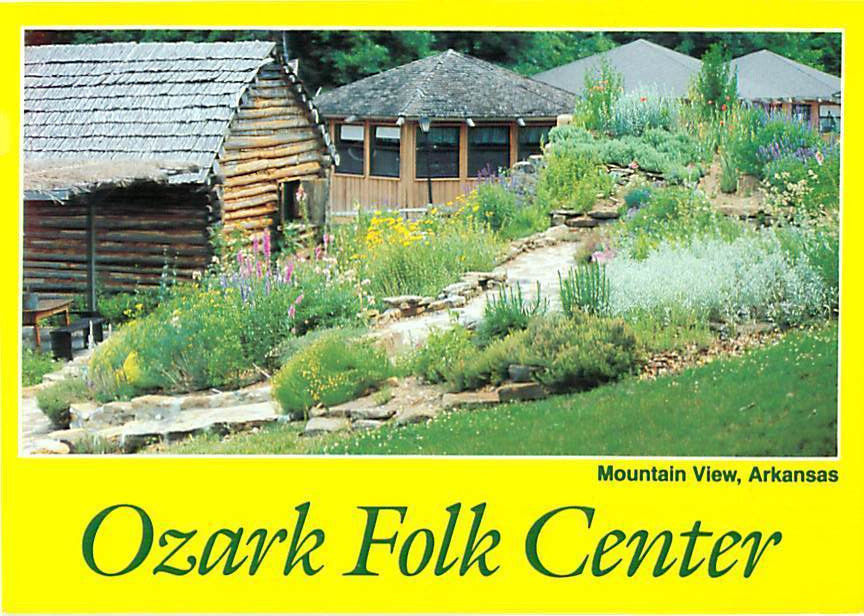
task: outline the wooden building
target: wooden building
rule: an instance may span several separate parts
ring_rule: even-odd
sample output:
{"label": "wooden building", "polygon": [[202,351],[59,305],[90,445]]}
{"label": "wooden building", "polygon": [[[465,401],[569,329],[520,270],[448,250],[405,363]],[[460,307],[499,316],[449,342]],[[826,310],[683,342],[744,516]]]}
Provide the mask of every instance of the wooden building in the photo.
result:
{"label": "wooden building", "polygon": [[333,174],[330,203],[333,211],[423,206],[429,203],[441,204],[471,190],[483,174],[496,173],[539,151],[541,139],[555,123],[558,115],[573,112],[574,95],[487,62],[450,50],[397,67],[319,95],[315,100],[329,125],[330,135],[341,159]]}
{"label": "wooden building", "polygon": [[842,84],[840,77],[831,75],[767,50],[761,50],[733,59],[731,63],[738,76],[738,90],[740,98],[771,110],[780,110],[797,118],[823,133],[840,133],[841,118]]}
{"label": "wooden building", "polygon": [[215,225],[269,233],[300,214],[294,198],[301,184],[310,197],[326,202],[330,168],[337,157],[313,101],[298,78],[295,65],[282,59],[275,44],[268,42],[229,43],[129,43],[25,47],[23,137],[24,175],[24,287],[54,293],[93,291],[94,285],[106,291],[158,284],[166,268],[185,278],[204,268],[212,258],[210,236]]}

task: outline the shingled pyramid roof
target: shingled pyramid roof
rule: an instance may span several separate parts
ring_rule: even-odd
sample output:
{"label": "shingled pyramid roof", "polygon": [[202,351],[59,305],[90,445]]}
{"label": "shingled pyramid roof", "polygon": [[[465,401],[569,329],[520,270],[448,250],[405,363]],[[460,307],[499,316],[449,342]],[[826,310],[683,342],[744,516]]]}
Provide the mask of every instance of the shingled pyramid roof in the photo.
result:
{"label": "shingled pyramid roof", "polygon": [[642,87],[655,87],[661,92],[670,96],[683,97],[687,95],[690,83],[701,67],[701,61],[697,59],[643,39],[639,39],[603,52],[533,75],[533,79],[579,94],[584,90],[585,74],[598,69],[604,59],[623,76],[624,91],[630,91]]}
{"label": "shingled pyramid roof", "polygon": [[[270,41],[205,43],[111,43],[107,44],[32,46],[25,47],[23,137],[25,165],[25,189],[41,187],[27,185],[27,170],[33,170],[32,179],[37,183],[47,176],[68,177],[92,174],[94,169],[110,172],[110,165],[101,165],[100,161],[117,161],[125,182],[145,174],[172,183],[201,183],[207,179],[241,98],[261,67],[276,60],[275,44]],[[284,67],[291,81],[300,84],[289,63]],[[318,122],[317,114],[310,102],[310,122]],[[323,143],[325,129],[319,124]]]}
{"label": "shingled pyramid roof", "polygon": [[439,119],[488,119],[552,117],[573,111],[574,96],[560,89],[533,80],[491,63],[450,50],[438,54],[376,74],[319,95],[315,100],[323,115],[332,117],[355,115],[360,118],[418,118],[424,116]]}
{"label": "shingled pyramid roof", "polygon": [[839,99],[841,92],[841,78],[823,72],[767,50],[761,50],[733,59],[731,64],[737,70],[739,97],[750,100],[771,100],[786,99],[811,100],[822,99],[826,100]]}

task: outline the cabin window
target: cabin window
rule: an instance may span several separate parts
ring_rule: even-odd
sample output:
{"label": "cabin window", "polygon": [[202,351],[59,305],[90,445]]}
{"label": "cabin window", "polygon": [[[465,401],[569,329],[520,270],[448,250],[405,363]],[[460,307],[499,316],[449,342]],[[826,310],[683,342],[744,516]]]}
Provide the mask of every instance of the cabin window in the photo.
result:
{"label": "cabin window", "polygon": [[523,161],[528,159],[531,155],[542,154],[541,146],[548,140],[548,136],[551,126],[528,126],[519,128],[518,160]]}
{"label": "cabin window", "polygon": [[468,176],[473,177],[480,175],[496,175],[501,168],[507,169],[510,165],[510,126],[486,126],[469,128],[468,167]]}
{"label": "cabin window", "polygon": [[400,173],[400,127],[388,126],[375,126],[373,130],[373,137],[371,148],[370,174],[374,176],[399,177]]}
{"label": "cabin window", "polygon": [[365,135],[364,126],[360,125],[337,125],[336,130],[336,147],[339,154],[340,161],[335,170],[339,173],[363,175],[364,171],[364,139]]}
{"label": "cabin window", "polygon": [[824,133],[840,133],[840,105],[831,105],[820,105],[819,108],[820,132]]}
{"label": "cabin window", "polygon": [[809,104],[794,104],[792,107],[792,116],[797,120],[803,124],[808,125],[810,124],[811,114],[811,108]]}
{"label": "cabin window", "polygon": [[[417,152],[416,177],[420,179],[428,177],[437,178],[459,178],[459,127],[431,127],[428,133],[424,133],[417,127]],[[427,149],[428,151],[428,171],[427,168]]]}

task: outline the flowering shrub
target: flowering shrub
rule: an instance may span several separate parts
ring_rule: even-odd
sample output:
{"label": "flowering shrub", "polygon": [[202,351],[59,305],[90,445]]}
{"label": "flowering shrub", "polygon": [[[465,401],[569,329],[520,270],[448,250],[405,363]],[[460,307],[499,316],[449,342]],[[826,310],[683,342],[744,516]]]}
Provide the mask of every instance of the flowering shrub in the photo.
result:
{"label": "flowering shrub", "polygon": [[539,206],[547,213],[556,208],[569,209],[579,212],[586,212],[593,207],[598,197],[609,193],[614,185],[613,180],[594,153],[586,150],[559,147],[547,151],[544,159],[545,165],[541,171],[538,181],[536,198]]}
{"label": "flowering shrub", "polygon": [[607,130],[613,113],[613,108],[623,92],[623,76],[619,73],[604,59],[599,66],[585,73],[583,92],[576,105],[574,115],[576,123],[593,130]]}
{"label": "flowering shrub", "polygon": [[765,319],[782,324],[797,324],[811,317],[827,314],[833,296],[817,269],[805,258],[793,258],[784,249],[775,232],[767,230],[744,235],[730,242],[712,238],[695,239],[687,246],[664,243],[640,261],[623,255],[606,264],[610,284],[610,310],[613,315],[634,316],[648,314],[661,319],[680,312],[693,313],[703,320],[718,319],[730,322],[754,318]]}
{"label": "flowering shrub", "polygon": [[790,156],[773,161],[766,165],[763,186],[768,206],[807,217],[837,216],[839,206],[839,181],[840,163],[839,150],[835,147],[825,149],[825,153],[818,151],[805,160]]}
{"label": "flowering shrub", "polygon": [[370,388],[379,384],[392,374],[393,369],[385,351],[377,347],[367,338],[358,338],[349,333],[333,330],[323,334],[291,357],[276,374],[272,380],[273,394],[285,414],[296,417],[306,417],[309,409],[319,404],[330,406],[350,400]]}
{"label": "flowering shrub", "polygon": [[653,191],[651,199],[639,209],[630,210],[618,241],[622,251],[631,258],[640,259],[646,258],[650,252],[663,243],[680,244],[685,245],[695,238],[709,236],[732,238],[741,232],[741,226],[715,210],[700,191],[678,187],[670,187]]}
{"label": "flowering shrub", "polygon": [[377,212],[371,217],[363,217],[355,224],[336,229],[335,254],[340,267],[347,271],[354,270],[358,277],[369,281],[368,287],[374,297],[405,294],[435,295],[444,287],[456,281],[466,271],[492,269],[501,250],[501,242],[475,216],[479,211],[479,203],[470,204],[467,197],[461,196],[455,203],[457,210],[451,215],[444,215],[434,209],[418,221],[410,222],[395,213],[390,214]]}
{"label": "flowering shrub", "polygon": [[[254,238],[250,248],[241,248],[230,261],[219,261],[197,284],[179,287],[149,315],[129,322],[96,349],[90,363],[89,377],[100,399],[111,399],[128,397],[144,391],[187,391],[210,387],[234,387],[260,378],[278,365],[278,348],[284,340],[307,328],[355,319],[360,307],[360,297],[350,282],[333,273],[334,259],[328,259],[320,252],[310,260],[274,260],[266,234],[263,239]],[[334,289],[337,302],[327,301]]]}
{"label": "flowering shrub", "polygon": [[783,113],[769,113],[759,107],[740,112],[740,123],[730,131],[728,146],[739,169],[743,172],[762,178],[766,176],[766,165],[775,161],[789,157],[795,158],[802,162],[806,162],[814,158],[819,151],[823,156],[830,147],[822,141],[818,133],[807,124]]}
{"label": "flowering shrub", "polygon": [[678,103],[674,99],[664,96],[655,88],[640,88],[623,95],[616,101],[612,109],[609,121],[608,131],[614,135],[640,135],[650,128],[672,130],[677,118]]}
{"label": "flowering shrub", "polygon": [[722,120],[737,102],[737,74],[731,66],[726,53],[719,44],[713,44],[703,56],[701,68],[694,81],[690,94],[691,105],[698,111],[702,117],[714,120]]}

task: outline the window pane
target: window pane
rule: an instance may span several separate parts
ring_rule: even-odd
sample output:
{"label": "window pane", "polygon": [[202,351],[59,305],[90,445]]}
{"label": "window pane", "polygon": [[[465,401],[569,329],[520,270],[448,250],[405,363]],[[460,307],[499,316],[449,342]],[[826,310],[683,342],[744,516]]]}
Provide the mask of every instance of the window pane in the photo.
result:
{"label": "window pane", "polygon": [[[427,135],[417,128],[417,136],[416,177],[419,179],[426,178],[428,173],[429,177],[438,178],[459,178],[459,127],[432,127]],[[428,159],[428,172],[427,169],[427,157]]]}
{"label": "window pane", "polygon": [[810,120],[810,114],[811,112],[810,105],[794,104],[792,110],[792,115],[797,119],[803,123],[809,124]]}
{"label": "window pane", "polygon": [[468,176],[475,177],[482,173],[484,175],[497,173],[500,168],[509,168],[510,164],[509,148],[510,142],[508,126],[487,126],[469,128]]}
{"label": "window pane", "polygon": [[364,126],[360,125],[338,125],[336,132],[336,148],[339,154],[340,161],[336,168],[336,172],[361,175],[364,173]]}
{"label": "window pane", "polygon": [[820,119],[820,132],[840,132],[840,105],[829,104],[831,105],[820,105],[819,109]]}
{"label": "window pane", "polygon": [[399,177],[400,173],[400,127],[393,127],[379,126],[374,128],[374,139],[372,145],[370,168],[370,174],[375,176],[394,177]]}
{"label": "window pane", "polygon": [[521,161],[527,160],[531,155],[542,153],[541,147],[541,143],[547,140],[551,126],[530,126],[528,127],[523,127],[519,129],[519,144],[518,159]]}

